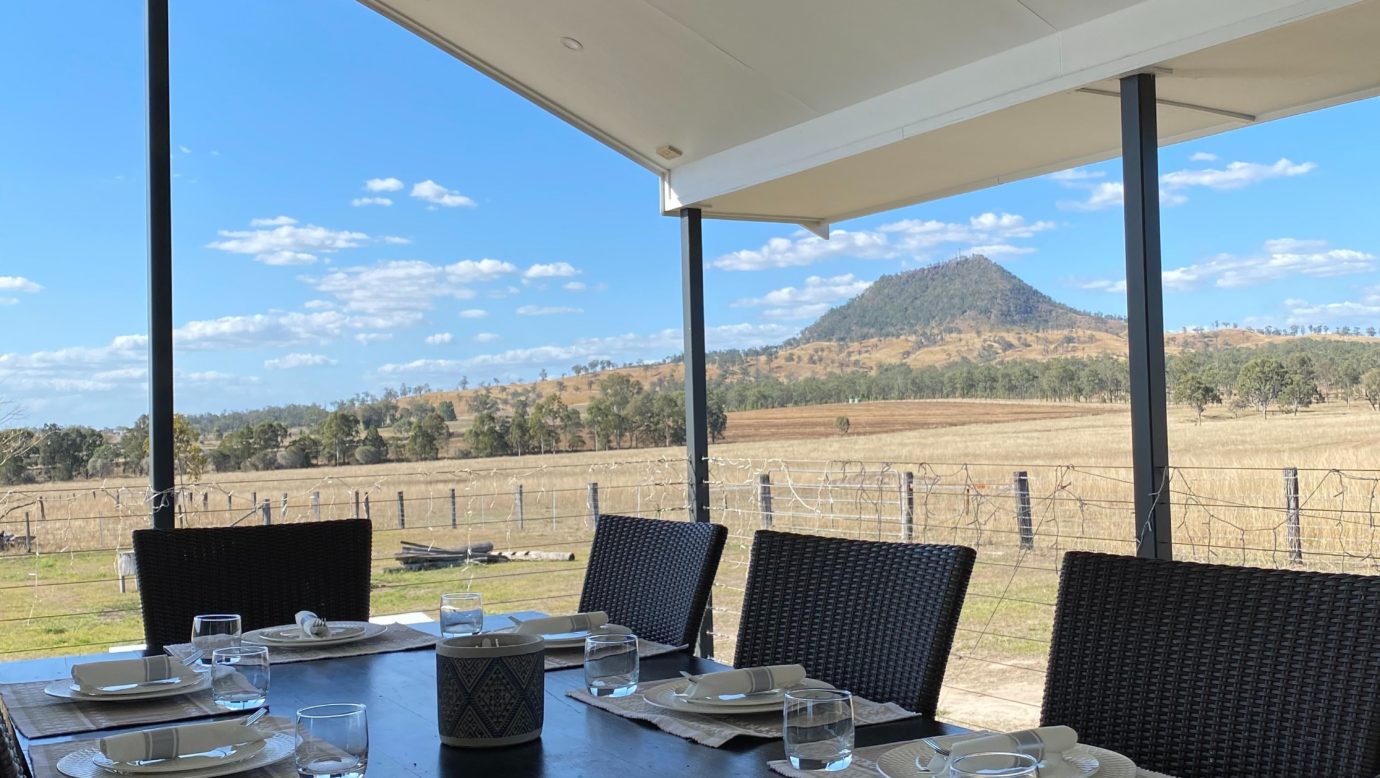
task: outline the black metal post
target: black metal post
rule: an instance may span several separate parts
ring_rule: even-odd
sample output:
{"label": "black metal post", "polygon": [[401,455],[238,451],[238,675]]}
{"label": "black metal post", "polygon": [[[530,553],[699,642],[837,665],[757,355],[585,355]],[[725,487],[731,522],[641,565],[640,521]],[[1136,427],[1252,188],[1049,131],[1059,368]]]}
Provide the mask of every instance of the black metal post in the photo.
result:
{"label": "black metal post", "polygon": [[168,0],[147,0],[148,215],[149,271],[149,468],[152,497],[152,525],[159,529],[172,529],[175,525],[175,504],[172,493],[175,486],[173,349],[170,121]]}
{"label": "black metal post", "polygon": [[[707,417],[705,336],[703,277],[702,215],[699,208],[685,208],[680,211],[681,232],[684,334],[684,362],[688,495],[688,504],[691,521],[710,521],[709,504],[708,430]],[[700,655],[713,656],[712,601],[704,614],[699,641]]]}
{"label": "black metal post", "polygon": [[1164,337],[1159,194],[1157,110],[1154,74],[1138,74],[1121,78],[1121,94],[1128,327],[1135,523],[1138,557],[1172,559],[1167,438],[1167,403]]}

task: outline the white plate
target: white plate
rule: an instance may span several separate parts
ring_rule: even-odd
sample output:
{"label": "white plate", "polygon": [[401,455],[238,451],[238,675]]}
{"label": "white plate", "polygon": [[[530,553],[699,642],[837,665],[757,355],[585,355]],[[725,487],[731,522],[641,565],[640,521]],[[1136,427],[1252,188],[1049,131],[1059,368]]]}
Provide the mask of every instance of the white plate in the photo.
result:
{"label": "white plate", "polygon": [[[189,771],[167,774],[182,778],[212,778],[244,772],[276,763],[292,756],[295,745],[295,735],[288,733],[275,733],[264,742],[264,747],[255,755],[243,761],[219,764]],[[99,749],[92,747],[73,752],[60,760],[57,765],[58,771],[71,778],[109,778],[113,775],[120,775],[97,766],[94,759],[101,754]]]}
{"label": "white plate", "polygon": [[[1080,744],[1064,754],[1066,760],[1078,768],[1080,778],[1087,778],[1095,775],[1099,778],[1137,778],[1138,770],[1131,760],[1117,753],[1094,747]],[[936,778],[934,774],[919,765],[929,763],[935,752],[920,741],[914,741],[885,752],[877,761],[878,772],[886,778]]]}
{"label": "white plate", "polygon": [[316,647],[344,644],[375,637],[387,630],[385,626],[367,622],[345,621],[329,622],[332,632],[331,636],[322,638],[307,638],[296,625],[285,625],[249,631],[242,636],[242,642],[257,645],[264,645],[273,648]]}
{"label": "white plate", "polygon": [[78,689],[70,679],[61,679],[48,684],[44,690],[46,694],[56,697],[84,701],[115,702],[138,701],[182,695],[202,690],[210,686],[210,675],[201,674],[189,684],[158,688],[139,693],[92,693]]}
{"label": "white plate", "polygon": [[[632,629],[623,626],[612,624],[606,624],[592,630],[582,630],[574,632],[545,634],[542,635],[546,648],[583,648],[585,639],[591,635],[632,635]],[[516,626],[492,630],[491,633],[500,633],[516,634]]]}
{"label": "white plate", "polygon": [[89,696],[116,697],[132,695],[137,696],[145,695],[149,693],[178,689],[199,683],[204,680],[200,673],[192,672],[186,676],[162,681],[153,681],[120,685],[110,685],[102,687],[83,687],[74,681],[70,684],[72,691]]}
{"label": "white plate", "polygon": [[180,773],[235,764],[251,759],[266,748],[267,739],[244,744],[230,745],[203,754],[189,755],[172,759],[155,760],[128,763],[112,761],[98,752],[93,759],[95,765],[107,771],[119,774],[142,775]]}
{"label": "white plate", "polygon": [[[742,701],[716,702],[698,700],[690,701],[678,695],[684,692],[690,682],[686,679],[678,679],[652,688],[642,692],[643,699],[652,706],[672,711],[716,715],[730,715],[781,712],[784,700],[784,692],[780,698],[765,702],[756,702],[745,705]],[[802,681],[798,688],[833,689],[833,686],[825,682],[807,678]]]}

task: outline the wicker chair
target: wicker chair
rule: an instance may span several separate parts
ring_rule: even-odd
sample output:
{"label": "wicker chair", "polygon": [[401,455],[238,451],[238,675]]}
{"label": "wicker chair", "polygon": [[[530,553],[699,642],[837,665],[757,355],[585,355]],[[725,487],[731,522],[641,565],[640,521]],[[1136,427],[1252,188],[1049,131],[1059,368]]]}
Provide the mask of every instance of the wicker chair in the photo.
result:
{"label": "wicker chair", "polygon": [[812,678],[823,680],[875,701],[895,703],[932,718],[976,554],[967,547],[850,540],[761,530],[755,536],[737,640],[735,667],[790,663],[802,663]]}
{"label": "wicker chair", "polygon": [[616,515],[600,515],[598,519],[579,606],[581,612],[600,610],[608,612],[611,622],[629,627],[642,638],[670,645],[693,647],[728,533],[724,526],[712,523],[648,519]]}
{"label": "wicker chair", "polygon": [[1145,768],[1183,778],[1282,778],[1325,775],[1329,778],[1374,778],[1380,768],[1380,578],[1149,560],[1084,552],[1068,552],[1063,565],[1042,715],[1044,723],[1074,726],[1084,742],[1121,752]]}
{"label": "wicker chair", "polygon": [[32,778],[32,774],[20,746],[15,728],[7,710],[2,702],[0,702],[0,778]]}
{"label": "wicker chair", "polygon": [[188,641],[192,619],[199,613],[239,613],[245,630],[291,623],[297,610],[310,609],[329,619],[366,620],[369,616],[372,523],[365,519],[330,521],[259,526],[134,531],[133,540],[148,649],[158,651],[168,644]]}

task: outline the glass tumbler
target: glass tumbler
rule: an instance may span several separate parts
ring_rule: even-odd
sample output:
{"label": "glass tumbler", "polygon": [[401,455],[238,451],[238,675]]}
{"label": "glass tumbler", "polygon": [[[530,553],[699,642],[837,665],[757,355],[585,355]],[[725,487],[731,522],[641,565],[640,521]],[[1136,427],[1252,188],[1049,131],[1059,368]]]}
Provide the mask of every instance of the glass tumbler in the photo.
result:
{"label": "glass tumbler", "polygon": [[633,635],[591,635],[585,639],[585,658],[584,669],[586,686],[591,694],[597,697],[622,697],[630,695],[636,690],[640,671],[637,636]]}
{"label": "glass tumbler", "polygon": [[992,752],[966,755],[952,759],[949,764],[948,773],[949,778],[1030,778],[1038,775],[1038,760],[1033,756],[1017,753]]}
{"label": "glass tumbler", "polygon": [[237,646],[217,649],[212,653],[212,695],[217,704],[233,710],[246,710],[264,706],[269,689],[270,677],[270,665],[268,648],[264,646]]}
{"label": "glass tumbler", "polygon": [[236,614],[207,614],[194,616],[190,641],[194,648],[203,652],[197,663],[203,667],[210,667],[213,650],[220,648],[241,646],[241,617]]}
{"label": "glass tumbler", "polygon": [[299,776],[328,776],[332,778],[362,778],[367,769],[369,744],[366,706],[362,704],[342,704],[319,705],[298,709],[296,716],[296,743],[294,753],[294,762]]}
{"label": "glass tumbler", "polygon": [[852,696],[848,691],[832,689],[799,689],[786,692],[784,703],[784,742],[785,752],[792,766],[798,770],[837,771],[846,769],[851,763],[854,741],[854,722]]}
{"label": "glass tumbler", "polygon": [[483,629],[484,613],[481,594],[476,592],[442,594],[440,600],[440,627],[442,638],[463,637],[480,633]]}

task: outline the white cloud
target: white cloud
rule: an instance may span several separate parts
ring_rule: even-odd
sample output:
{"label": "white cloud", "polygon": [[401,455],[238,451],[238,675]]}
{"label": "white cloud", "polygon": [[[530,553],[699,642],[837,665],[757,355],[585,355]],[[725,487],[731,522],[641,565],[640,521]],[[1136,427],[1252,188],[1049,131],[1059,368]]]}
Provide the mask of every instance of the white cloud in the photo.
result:
{"label": "white cloud", "polygon": [[[1221,168],[1188,169],[1166,173],[1160,177],[1160,203],[1171,207],[1188,201],[1187,189],[1200,187],[1221,191],[1240,189],[1271,179],[1303,175],[1317,168],[1314,162],[1294,163],[1285,157],[1272,164],[1234,161]],[[1097,211],[1121,206],[1124,199],[1123,182],[1105,182],[1093,183],[1090,176],[1060,176],[1056,173],[1052,178],[1066,188],[1083,190],[1088,193],[1083,200],[1063,200],[1056,203],[1060,209],[1076,211]],[[1190,158],[1195,161],[1210,161],[1216,159],[1215,155],[1200,152]]]}
{"label": "white cloud", "polygon": [[490,332],[480,332],[473,336],[474,342],[481,343],[491,343],[499,340],[502,338],[498,334]]}
{"label": "white cloud", "polygon": [[359,207],[375,205],[380,206],[392,206],[393,200],[387,197],[358,197],[351,200],[351,205],[355,207]]}
{"label": "white cloud", "polygon": [[469,309],[460,310],[459,317],[466,319],[479,319],[489,317],[489,311],[482,309],[471,308]]}
{"label": "white cloud", "polygon": [[448,207],[474,207],[476,204],[474,200],[453,190],[447,188],[429,179],[413,185],[411,192],[411,196],[433,204]]}
{"label": "white cloud", "polygon": [[71,347],[25,354],[0,352],[0,387],[19,392],[62,393],[108,391],[124,386],[136,388],[143,379],[143,367],[147,361],[147,337],[142,335],[125,335],[114,338],[106,345],[94,347]]}
{"label": "white cloud", "polygon": [[383,236],[378,240],[382,243],[388,245],[408,245],[411,243],[411,239],[399,236]]}
{"label": "white cloud", "polygon": [[310,310],[331,310],[335,308],[335,303],[325,300],[316,299],[306,301],[303,305],[304,308]]}
{"label": "white cloud", "polygon": [[587,286],[584,282],[574,281],[563,283],[562,288],[567,291],[576,292],[582,292],[587,290]]}
{"label": "white cloud", "polygon": [[281,250],[270,253],[257,255],[256,260],[264,264],[276,266],[312,264],[316,262],[317,257],[309,253],[286,250]]}
{"label": "white cloud", "polygon": [[1059,201],[1056,206],[1066,210],[1083,211],[1094,211],[1121,206],[1124,199],[1124,183],[1119,182],[1102,182],[1092,186],[1086,199],[1079,201]]}
{"label": "white cloud", "polygon": [[326,343],[351,331],[366,326],[369,322],[354,319],[338,311],[319,311],[311,313],[289,312],[226,316],[215,319],[188,322],[174,330],[175,342],[179,348],[193,350],[221,350],[267,348]]}
{"label": "white cloud", "polygon": [[11,292],[37,293],[43,289],[43,286],[23,276],[0,276],[0,291]]}
{"label": "white cloud", "polygon": [[1210,152],[1195,152],[1190,156],[1190,160],[1193,161],[1209,162],[1218,160],[1218,155]]}
{"label": "white cloud", "polygon": [[296,219],[286,216],[276,216],[278,217],[260,218],[255,218],[250,220],[250,225],[256,227],[282,226],[298,224]]}
{"label": "white cloud", "polygon": [[209,243],[206,247],[231,253],[254,255],[257,261],[272,265],[309,264],[316,261],[315,253],[328,253],[359,246],[370,239],[366,233],[344,230],[333,230],[314,225],[299,226],[291,217],[281,216],[270,219],[253,219],[250,225],[261,228],[253,230],[219,230],[222,239]]}
{"label": "white cloud", "polygon": [[1357,323],[1370,324],[1380,323],[1380,287],[1371,287],[1364,290],[1359,299],[1331,303],[1313,304],[1301,299],[1286,299],[1283,303],[1286,313],[1286,323],[1299,325],[1340,323],[1353,324]]}
{"label": "white cloud", "polygon": [[400,179],[393,177],[377,178],[367,180],[364,185],[365,189],[372,192],[388,192],[399,191],[404,188],[404,184]]}
{"label": "white cloud", "polygon": [[448,344],[453,341],[453,334],[449,332],[443,332],[430,335],[424,338],[424,342],[429,345],[439,345]]}
{"label": "white cloud", "polygon": [[1077,288],[1093,291],[1102,291],[1121,294],[1126,292],[1126,283],[1125,279],[1116,280],[1106,279],[1101,279],[1076,283]]}
{"label": "white cloud", "polygon": [[301,279],[317,291],[334,297],[346,311],[372,314],[387,317],[402,314],[418,314],[432,308],[436,299],[472,299],[477,295],[472,285],[488,282],[517,273],[517,268],[510,263],[486,258],[478,260],[464,260],[448,265],[438,265],[419,260],[390,260],[367,266],[345,268],[317,277],[306,277]]}
{"label": "white cloud", "polygon": [[[713,266],[724,270],[742,271],[803,266],[833,258],[929,260],[942,247],[950,247],[958,253],[977,253],[977,247],[1008,246],[1010,240],[1031,238],[1038,233],[1054,228],[1055,223],[1047,221],[1029,222],[1021,215],[989,212],[972,217],[966,224],[910,219],[883,225],[874,230],[851,231],[833,230],[829,241],[800,231],[792,238],[776,237],[757,249],[736,251],[713,260]],[[1000,250],[1005,254],[1024,253],[1012,246]]]}
{"label": "white cloud", "polygon": [[568,314],[576,314],[583,313],[582,309],[576,307],[523,305],[515,310],[516,314],[524,316],[538,316]]}
{"label": "white cloud", "polygon": [[1060,171],[1049,175],[1049,179],[1061,182],[1067,182],[1084,181],[1092,179],[1099,179],[1105,177],[1105,172],[1090,170],[1086,168],[1074,168]]}
{"label": "white cloud", "polygon": [[291,369],[307,367],[335,365],[337,361],[325,355],[309,353],[290,353],[280,357],[268,359],[264,363],[264,367],[268,369]]}
{"label": "white cloud", "polygon": [[527,268],[522,277],[527,279],[573,277],[581,274],[580,270],[565,261],[545,264],[535,264]]}
{"label": "white cloud", "polygon": [[356,341],[363,345],[369,345],[374,343],[387,341],[392,339],[393,335],[390,333],[368,332],[358,333],[354,336]]}
{"label": "white cloud", "polygon": [[192,154],[190,148],[184,145],[181,145],[177,148],[184,154]]}
{"label": "white cloud", "polygon": [[741,299],[733,303],[733,307],[764,307],[764,317],[790,320],[816,318],[835,304],[853,298],[865,291],[873,282],[857,280],[852,273],[831,277],[811,276],[806,278],[803,287],[789,286],[774,290],[761,297]]}
{"label": "white cloud", "polygon": [[1221,254],[1201,262],[1164,271],[1162,278],[1166,288],[1182,291],[1194,290],[1207,281],[1219,288],[1242,288],[1302,276],[1324,278],[1372,272],[1380,267],[1380,257],[1363,251],[1341,248],[1328,248],[1326,241],[1281,238],[1265,241],[1263,253],[1246,256]]}

